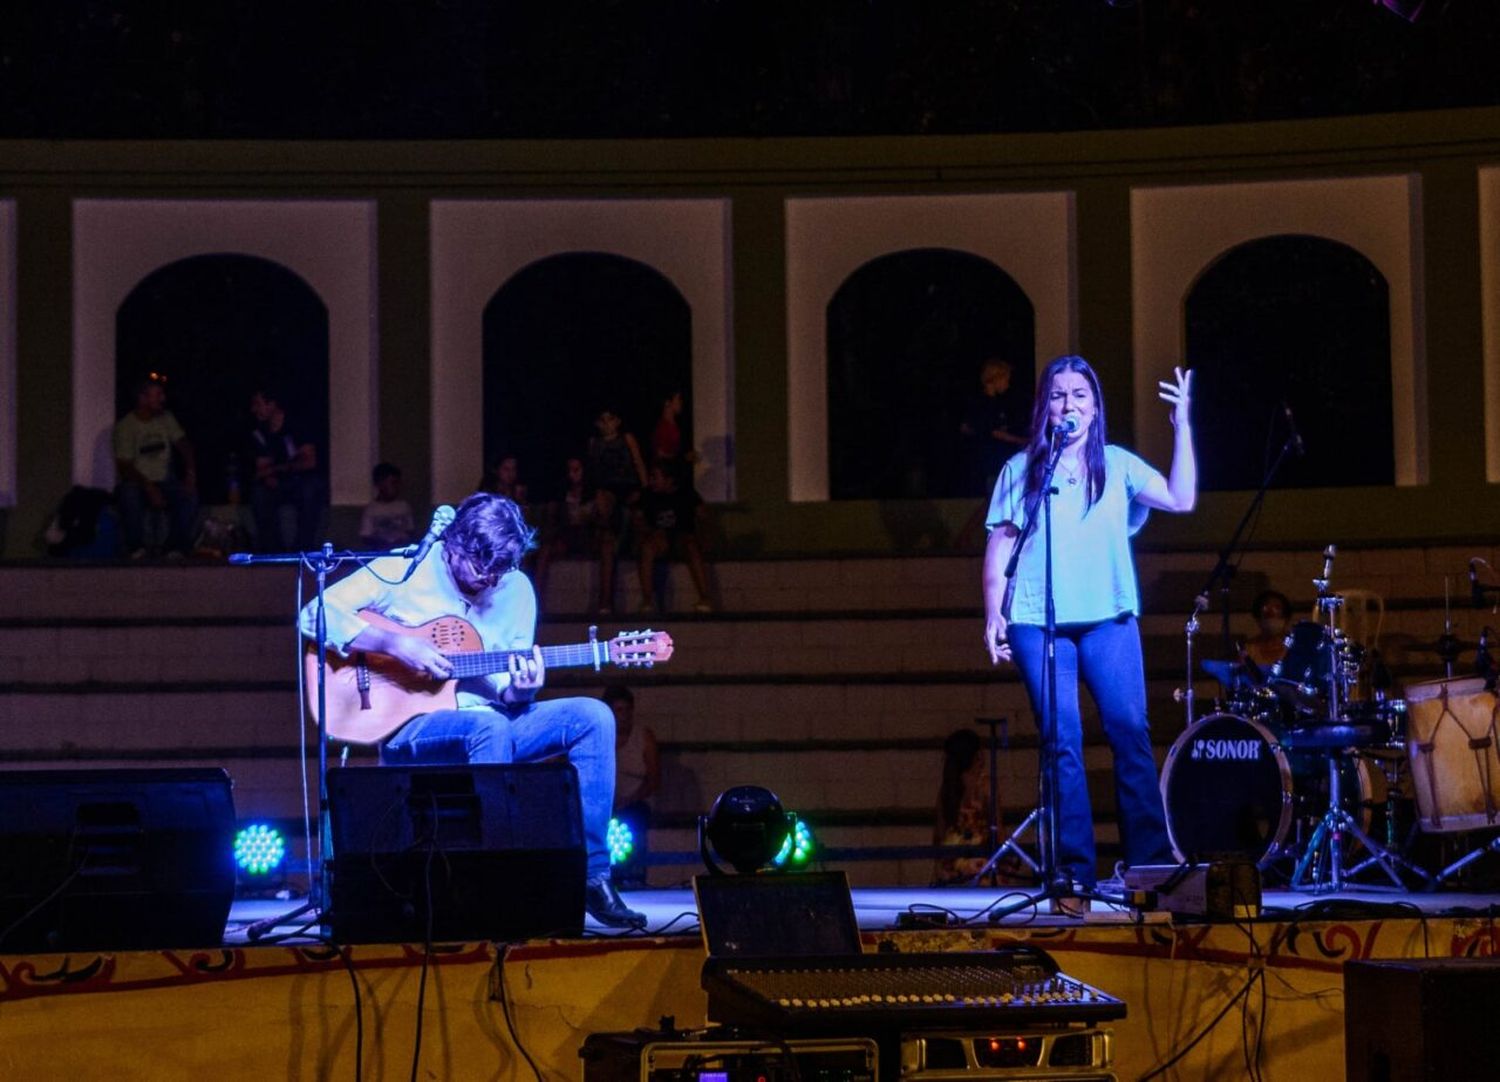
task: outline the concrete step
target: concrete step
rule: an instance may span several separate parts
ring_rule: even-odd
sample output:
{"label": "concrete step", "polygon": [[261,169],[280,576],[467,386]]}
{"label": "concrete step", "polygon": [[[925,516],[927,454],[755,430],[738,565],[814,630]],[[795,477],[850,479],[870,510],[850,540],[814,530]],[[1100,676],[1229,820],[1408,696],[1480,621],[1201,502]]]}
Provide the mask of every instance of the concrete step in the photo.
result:
{"label": "concrete step", "polygon": [[[639,625],[669,629],[676,651],[662,677],[778,676],[967,673],[978,679],[1013,679],[1013,669],[990,670],[983,653],[978,612],[920,614],[878,611],[840,616],[810,613],[714,618],[652,617]],[[0,684],[144,683],[284,681],[294,679],[302,648],[287,617],[190,617],[147,622],[136,618],[0,621]],[[1425,675],[1439,664],[1431,648],[1446,624],[1441,608],[1390,609],[1383,620],[1382,650],[1389,668]],[[1148,614],[1141,619],[1146,666],[1152,675],[1168,680],[1184,664],[1185,644],[1180,615]],[[1473,643],[1491,616],[1490,611],[1467,608],[1446,613],[1458,638]],[[539,640],[550,644],[586,641],[590,625],[565,619],[542,624]],[[1194,643],[1199,657],[1222,655],[1219,622],[1209,619]],[[1248,616],[1238,616],[1231,623],[1231,633],[1239,642],[1254,633]],[[598,626],[601,639],[638,626],[616,620]]]}
{"label": "concrete step", "polygon": [[[296,573],[284,567],[248,568],[190,562],[179,564],[87,564],[38,562],[0,565],[0,595],[7,597],[6,619],[46,619],[111,616],[277,616],[288,619],[296,604]],[[979,554],[902,557],[857,556],[723,561],[712,565],[715,598],[726,612],[835,612],[874,610],[976,609],[979,603]],[[1341,549],[1334,565],[1334,590],[1360,586],[1392,599],[1408,597],[1442,598],[1447,586],[1462,600],[1469,559],[1479,557],[1498,567],[1495,546],[1413,546],[1398,548]],[[1144,550],[1137,553],[1138,573],[1147,610],[1186,613],[1217,559],[1207,551],[1170,552]],[[1257,590],[1273,584],[1310,611],[1311,579],[1322,570],[1321,549],[1253,551],[1241,559],[1232,596],[1240,609]],[[594,610],[597,568],[588,561],[566,560],[555,563],[542,608],[545,614],[582,614]],[[683,567],[673,565],[661,599],[667,607],[688,610],[695,599]],[[619,570],[616,613],[635,612],[639,594],[634,567],[625,560]]]}

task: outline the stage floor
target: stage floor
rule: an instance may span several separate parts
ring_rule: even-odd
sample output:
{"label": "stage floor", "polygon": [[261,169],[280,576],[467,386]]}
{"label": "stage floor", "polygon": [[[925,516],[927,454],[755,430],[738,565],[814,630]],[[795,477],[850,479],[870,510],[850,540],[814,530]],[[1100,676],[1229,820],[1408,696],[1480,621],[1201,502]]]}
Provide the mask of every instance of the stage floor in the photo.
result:
{"label": "stage floor", "polygon": [[[1074,927],[1097,924],[1165,923],[1172,917],[1166,912],[1140,912],[1095,901],[1091,911],[1081,918],[1050,914],[1045,903],[1027,905],[999,921],[990,921],[990,912],[1007,908],[1039,893],[1037,888],[892,888],[854,888],[852,894],[858,925],[865,934],[941,924],[931,918],[948,914],[951,925],[973,927]],[[1451,891],[1421,892],[1369,885],[1332,892],[1264,890],[1260,922],[1284,921],[1290,918],[1343,918],[1471,916],[1500,914],[1500,894]],[[632,890],[622,894],[628,905],[648,916],[645,930],[629,932],[604,927],[591,919],[586,922],[585,936],[699,936],[697,911],[691,889]],[[286,900],[237,900],[232,907],[224,941],[227,946],[246,946],[246,926],[290,912],[306,898]],[[314,936],[293,936],[304,920],[277,926],[274,933],[282,943],[313,942]],[[906,924],[908,913],[927,920],[918,925]]]}

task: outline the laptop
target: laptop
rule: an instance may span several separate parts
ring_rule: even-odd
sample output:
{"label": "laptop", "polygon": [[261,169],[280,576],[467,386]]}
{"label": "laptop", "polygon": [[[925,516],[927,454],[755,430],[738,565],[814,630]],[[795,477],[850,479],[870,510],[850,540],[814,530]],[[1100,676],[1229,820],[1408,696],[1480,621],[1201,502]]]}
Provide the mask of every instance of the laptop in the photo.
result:
{"label": "laptop", "polygon": [[709,957],[812,957],[858,955],[863,953],[847,875],[841,871],[776,875],[695,876],[693,884],[705,946]]}

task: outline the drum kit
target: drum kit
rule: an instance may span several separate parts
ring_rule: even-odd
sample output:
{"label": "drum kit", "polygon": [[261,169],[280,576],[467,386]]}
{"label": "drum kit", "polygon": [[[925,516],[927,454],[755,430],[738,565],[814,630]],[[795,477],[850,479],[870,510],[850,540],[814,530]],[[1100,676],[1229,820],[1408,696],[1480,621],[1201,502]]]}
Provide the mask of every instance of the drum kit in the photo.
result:
{"label": "drum kit", "polygon": [[[1213,711],[1198,719],[1191,718],[1166,756],[1161,779],[1169,836],[1180,860],[1250,859],[1294,889],[1341,890],[1360,874],[1373,869],[1397,888],[1442,886],[1489,849],[1500,851],[1500,835],[1436,871],[1418,864],[1413,853],[1453,848],[1420,843],[1429,836],[1473,844],[1457,835],[1500,827],[1500,707],[1486,637],[1480,637],[1474,677],[1453,677],[1462,643],[1452,634],[1452,619],[1433,648],[1446,663],[1446,678],[1407,685],[1404,697],[1391,697],[1391,678],[1378,655],[1342,631],[1345,598],[1328,590],[1334,547],[1329,545],[1317,587],[1316,618],[1295,623],[1284,639],[1285,655],[1263,674],[1252,663],[1202,662],[1226,689]],[[1493,587],[1474,586],[1476,603]]]}

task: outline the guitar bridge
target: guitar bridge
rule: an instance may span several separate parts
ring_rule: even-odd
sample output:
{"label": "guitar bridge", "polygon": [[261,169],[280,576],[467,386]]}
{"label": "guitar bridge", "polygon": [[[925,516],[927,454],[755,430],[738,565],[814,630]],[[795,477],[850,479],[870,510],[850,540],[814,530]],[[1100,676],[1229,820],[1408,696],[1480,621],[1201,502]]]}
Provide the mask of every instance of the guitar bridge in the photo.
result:
{"label": "guitar bridge", "polygon": [[367,656],[364,652],[358,652],[356,656],[355,666],[356,672],[356,687],[359,693],[360,709],[367,711],[371,709],[371,701],[370,696],[371,682]]}

